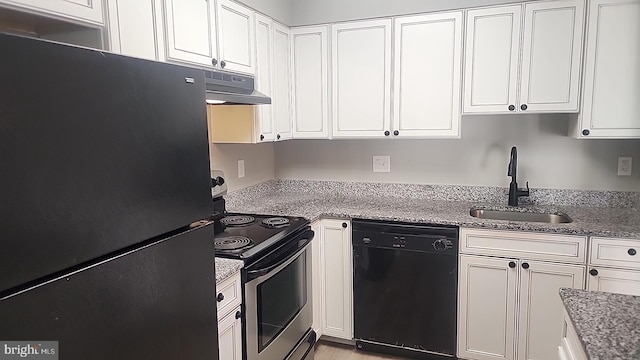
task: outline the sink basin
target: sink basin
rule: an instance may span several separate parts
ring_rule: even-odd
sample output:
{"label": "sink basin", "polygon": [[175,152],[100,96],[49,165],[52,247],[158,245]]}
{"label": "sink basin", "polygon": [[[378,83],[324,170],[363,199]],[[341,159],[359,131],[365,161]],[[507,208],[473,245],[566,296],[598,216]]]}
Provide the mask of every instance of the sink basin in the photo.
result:
{"label": "sink basin", "polygon": [[540,213],[523,212],[507,211],[491,210],[471,209],[470,215],[477,218],[485,219],[502,220],[513,221],[536,222],[556,224],[563,223],[571,223],[572,219],[568,215],[564,214]]}

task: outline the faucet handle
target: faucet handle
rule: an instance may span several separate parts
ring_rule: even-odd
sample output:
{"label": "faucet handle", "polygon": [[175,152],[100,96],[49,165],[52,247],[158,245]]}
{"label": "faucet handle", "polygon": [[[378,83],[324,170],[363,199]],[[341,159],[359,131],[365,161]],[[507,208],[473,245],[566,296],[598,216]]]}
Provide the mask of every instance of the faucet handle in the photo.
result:
{"label": "faucet handle", "polygon": [[529,196],[530,194],[530,190],[528,180],[526,183],[526,190],[523,190],[523,196]]}

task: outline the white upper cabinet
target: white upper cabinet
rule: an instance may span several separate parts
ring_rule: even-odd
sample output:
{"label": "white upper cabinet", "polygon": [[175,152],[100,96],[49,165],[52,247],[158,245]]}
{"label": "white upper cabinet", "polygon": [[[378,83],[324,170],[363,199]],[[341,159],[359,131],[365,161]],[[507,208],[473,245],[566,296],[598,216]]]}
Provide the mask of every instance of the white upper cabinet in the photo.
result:
{"label": "white upper cabinet", "polygon": [[462,38],[463,14],[461,10],[456,12],[398,18],[395,22],[394,110],[393,123],[394,136],[407,137],[459,137],[461,96]]}
{"label": "white upper cabinet", "polygon": [[522,5],[473,10],[467,12],[464,94],[464,113],[494,113],[515,111],[517,90],[518,62]]}
{"label": "white upper cabinet", "polygon": [[110,50],[124,55],[155,60],[164,60],[164,35],[162,26],[163,22],[162,15],[162,0],[108,0]]}
{"label": "white upper cabinet", "polygon": [[218,61],[217,56],[216,21],[215,4],[212,0],[164,0],[166,21],[167,59],[209,66],[217,65]]}
{"label": "white upper cabinet", "polygon": [[290,70],[290,32],[287,27],[275,22],[273,24],[273,35],[272,42],[273,46],[272,69],[273,67],[272,77],[274,89],[272,99],[273,112],[276,135],[276,140],[286,140],[292,138],[291,106],[290,81],[291,77]]}
{"label": "white upper cabinet", "polygon": [[68,18],[96,24],[100,25],[104,25],[103,12],[103,0],[0,0],[0,4],[6,4],[20,8]]}
{"label": "white upper cabinet", "polygon": [[385,132],[389,136],[391,112],[391,37],[392,21],[388,19],[335,24],[331,26],[332,66],[332,134],[333,138],[356,137],[385,137]]}
{"label": "white upper cabinet", "polygon": [[577,112],[579,108],[580,73],[585,9],[583,1],[569,0],[559,1],[529,3],[525,4],[524,23],[524,35],[522,56],[520,96],[520,110],[530,112]]}
{"label": "white upper cabinet", "polygon": [[318,26],[291,29],[292,46],[291,60],[292,64],[292,97],[293,119],[293,138],[329,138],[328,101],[328,31],[326,26]]}
{"label": "white upper cabinet", "polygon": [[217,0],[218,32],[218,40],[220,67],[226,70],[242,72],[251,74],[255,74],[255,43],[254,14],[252,10],[229,0]]}
{"label": "white upper cabinet", "polygon": [[540,113],[577,112],[579,108],[579,97],[584,17],[584,0],[557,0],[536,2],[518,5],[472,10],[468,11],[466,34],[464,113]]}
{"label": "white upper cabinet", "polygon": [[[272,31],[273,26],[270,18],[257,14],[255,18],[256,46],[256,89],[263,94],[271,97],[272,93]],[[275,134],[273,120],[273,105],[259,105],[256,112],[259,120],[259,128],[258,141],[263,142],[275,140]]]}
{"label": "white upper cabinet", "polygon": [[587,35],[585,58],[583,99],[579,122],[576,131],[578,137],[587,138],[640,138],[640,118],[637,111],[640,98],[640,0],[592,0],[589,4]]}

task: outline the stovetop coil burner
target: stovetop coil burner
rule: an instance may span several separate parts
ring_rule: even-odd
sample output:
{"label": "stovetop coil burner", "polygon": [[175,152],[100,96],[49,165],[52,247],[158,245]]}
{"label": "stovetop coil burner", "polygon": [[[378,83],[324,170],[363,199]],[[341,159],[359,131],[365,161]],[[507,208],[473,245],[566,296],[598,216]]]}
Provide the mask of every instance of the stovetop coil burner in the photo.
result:
{"label": "stovetop coil burner", "polygon": [[285,227],[289,225],[290,221],[288,218],[280,217],[270,217],[272,218],[263,219],[261,223],[265,226],[269,228],[278,228]]}
{"label": "stovetop coil burner", "polygon": [[221,218],[221,223],[226,226],[242,226],[250,224],[254,222],[255,218],[251,216],[241,215],[237,215],[233,216],[228,216],[222,219]]}
{"label": "stovetop coil burner", "polygon": [[237,250],[252,245],[252,241],[248,238],[243,236],[226,236],[228,237],[217,238],[214,242],[216,250]]}

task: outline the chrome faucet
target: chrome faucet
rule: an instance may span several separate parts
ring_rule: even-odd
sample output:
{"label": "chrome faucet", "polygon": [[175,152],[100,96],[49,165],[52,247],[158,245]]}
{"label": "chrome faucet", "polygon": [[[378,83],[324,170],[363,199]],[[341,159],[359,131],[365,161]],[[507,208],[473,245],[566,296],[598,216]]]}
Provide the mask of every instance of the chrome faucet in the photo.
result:
{"label": "chrome faucet", "polygon": [[518,189],[517,178],[517,149],[515,146],[511,148],[510,161],[508,167],[508,174],[511,178],[509,193],[508,206],[518,206],[518,198],[522,196],[529,196],[530,193],[528,181],[526,184],[526,189]]}

